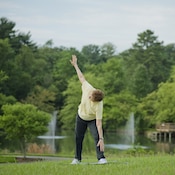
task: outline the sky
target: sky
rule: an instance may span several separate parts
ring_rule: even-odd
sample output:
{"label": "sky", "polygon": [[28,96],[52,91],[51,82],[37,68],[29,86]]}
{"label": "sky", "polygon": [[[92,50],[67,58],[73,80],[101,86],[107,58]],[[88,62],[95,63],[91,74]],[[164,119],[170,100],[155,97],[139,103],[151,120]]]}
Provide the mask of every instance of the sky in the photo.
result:
{"label": "sky", "polygon": [[58,47],[63,46],[68,48],[73,47],[80,51],[84,45],[85,46],[91,44],[101,46],[104,44],[109,42],[115,45],[118,53],[133,47],[131,45],[137,41],[138,34],[143,32],[148,29],[153,31],[158,38],[159,41],[164,41],[165,44],[175,43],[175,0],[98,0],[0,0],[0,17],[5,17],[16,23],[15,29],[25,33],[30,32],[31,38],[38,46],[42,46],[49,40],[53,40],[53,46]]}

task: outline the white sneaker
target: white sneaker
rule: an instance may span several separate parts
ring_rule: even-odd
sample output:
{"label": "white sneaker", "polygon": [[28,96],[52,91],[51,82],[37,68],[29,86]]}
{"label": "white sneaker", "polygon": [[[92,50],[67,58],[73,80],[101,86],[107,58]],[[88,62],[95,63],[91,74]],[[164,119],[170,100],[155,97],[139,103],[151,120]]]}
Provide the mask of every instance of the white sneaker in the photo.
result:
{"label": "white sneaker", "polygon": [[104,158],[101,158],[98,162],[98,164],[106,164],[107,162],[108,161]]}
{"label": "white sneaker", "polygon": [[77,159],[72,159],[74,160],[70,163],[73,164],[80,164],[80,161]]}

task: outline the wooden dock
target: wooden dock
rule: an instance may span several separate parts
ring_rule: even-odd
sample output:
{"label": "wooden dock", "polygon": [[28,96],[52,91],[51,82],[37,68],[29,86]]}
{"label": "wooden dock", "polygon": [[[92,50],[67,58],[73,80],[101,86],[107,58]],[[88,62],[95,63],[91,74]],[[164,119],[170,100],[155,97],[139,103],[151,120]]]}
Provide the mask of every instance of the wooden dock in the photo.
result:
{"label": "wooden dock", "polygon": [[157,124],[156,127],[156,131],[151,133],[152,134],[150,136],[151,140],[156,141],[167,141],[171,142],[172,138],[173,136],[174,138],[175,132],[175,123],[160,123],[162,124]]}

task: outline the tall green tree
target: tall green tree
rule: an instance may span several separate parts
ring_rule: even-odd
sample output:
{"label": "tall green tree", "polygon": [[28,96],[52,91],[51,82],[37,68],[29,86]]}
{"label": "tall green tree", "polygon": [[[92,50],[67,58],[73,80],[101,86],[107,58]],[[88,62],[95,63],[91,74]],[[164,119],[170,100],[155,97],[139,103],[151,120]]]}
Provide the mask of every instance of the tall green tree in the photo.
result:
{"label": "tall green tree", "polygon": [[19,52],[20,48],[24,45],[30,47],[34,52],[37,48],[37,47],[35,43],[31,40],[31,34],[28,32],[27,34],[20,32],[18,32],[18,31],[14,29],[16,25],[15,22],[11,21],[4,17],[0,18],[0,39],[9,39],[9,41],[11,45],[11,46],[17,54]]}
{"label": "tall green tree", "polygon": [[[126,67],[125,68],[127,77],[131,77],[128,80],[128,88],[138,97],[143,97],[147,94],[157,89],[159,83],[164,82],[166,81],[170,73],[169,71],[172,65],[172,61],[171,64],[169,58],[165,57],[165,47],[163,46],[163,42],[159,42],[158,38],[159,37],[155,36],[154,32],[150,30],[147,30],[142,33],[138,34],[137,42],[133,44],[133,48],[123,54],[124,60],[125,58],[125,63]],[[138,72],[137,74],[138,69],[140,72],[141,70],[137,68],[140,67],[141,64],[145,71],[145,76],[141,72],[140,77],[139,76]],[[145,90],[145,92],[141,91],[135,91],[135,87],[138,87]]]}
{"label": "tall green tree", "polygon": [[8,39],[12,38],[15,34],[16,31],[14,30],[15,24],[16,26],[15,22],[9,21],[7,18],[3,17],[1,18],[0,19],[0,39],[4,39],[8,38]]}
{"label": "tall green tree", "polygon": [[26,97],[28,92],[32,89],[33,85],[33,79],[32,73],[36,71],[33,69],[33,65],[35,65],[32,59],[34,58],[34,54],[36,50],[36,46],[30,39],[31,35],[27,34],[21,33],[15,30],[15,23],[11,21],[6,18],[0,18],[0,58],[1,56],[0,63],[0,70],[4,71],[5,73],[8,77],[7,81],[4,81],[1,85],[1,92],[7,95],[13,95],[16,99],[20,100],[25,98]]}
{"label": "tall green tree", "polygon": [[34,60],[34,56],[32,52],[28,47],[24,46],[21,49],[19,54],[15,56],[15,58],[7,63],[8,64],[10,69],[6,69],[5,71],[9,78],[4,83],[2,86],[2,92],[7,95],[12,95],[17,99],[19,100],[24,99],[33,87],[33,83],[34,83],[32,75],[33,67]]}

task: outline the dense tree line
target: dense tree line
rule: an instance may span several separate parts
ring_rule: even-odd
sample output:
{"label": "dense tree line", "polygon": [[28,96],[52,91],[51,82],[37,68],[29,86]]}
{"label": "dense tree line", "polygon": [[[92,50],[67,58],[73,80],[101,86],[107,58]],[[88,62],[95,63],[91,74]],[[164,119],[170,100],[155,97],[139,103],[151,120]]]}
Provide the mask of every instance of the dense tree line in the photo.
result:
{"label": "dense tree line", "polygon": [[[106,43],[101,46],[91,44],[84,46],[80,52],[75,48],[57,47],[53,46],[52,40],[47,41],[44,45],[39,47],[31,38],[30,32],[26,34],[15,30],[15,23],[5,18],[0,18],[0,108],[7,104],[15,104],[18,102],[25,104],[32,104],[42,111],[51,113],[55,110],[58,110],[58,128],[70,129],[74,128],[74,121],[81,94],[81,87],[75,72],[69,61],[72,54],[77,55],[80,67],[86,77],[95,87],[103,90],[105,94],[104,105],[104,129],[114,130],[118,127],[123,125],[127,120],[131,112],[134,112],[138,128],[142,128],[154,127],[156,123],[163,122],[175,122],[175,112],[174,108],[175,102],[174,98],[175,84],[175,43],[164,45],[163,41],[159,41],[158,37],[149,29],[139,34],[135,43],[129,49],[117,54],[116,46],[111,43]],[[1,108],[0,115],[4,115]]]}

